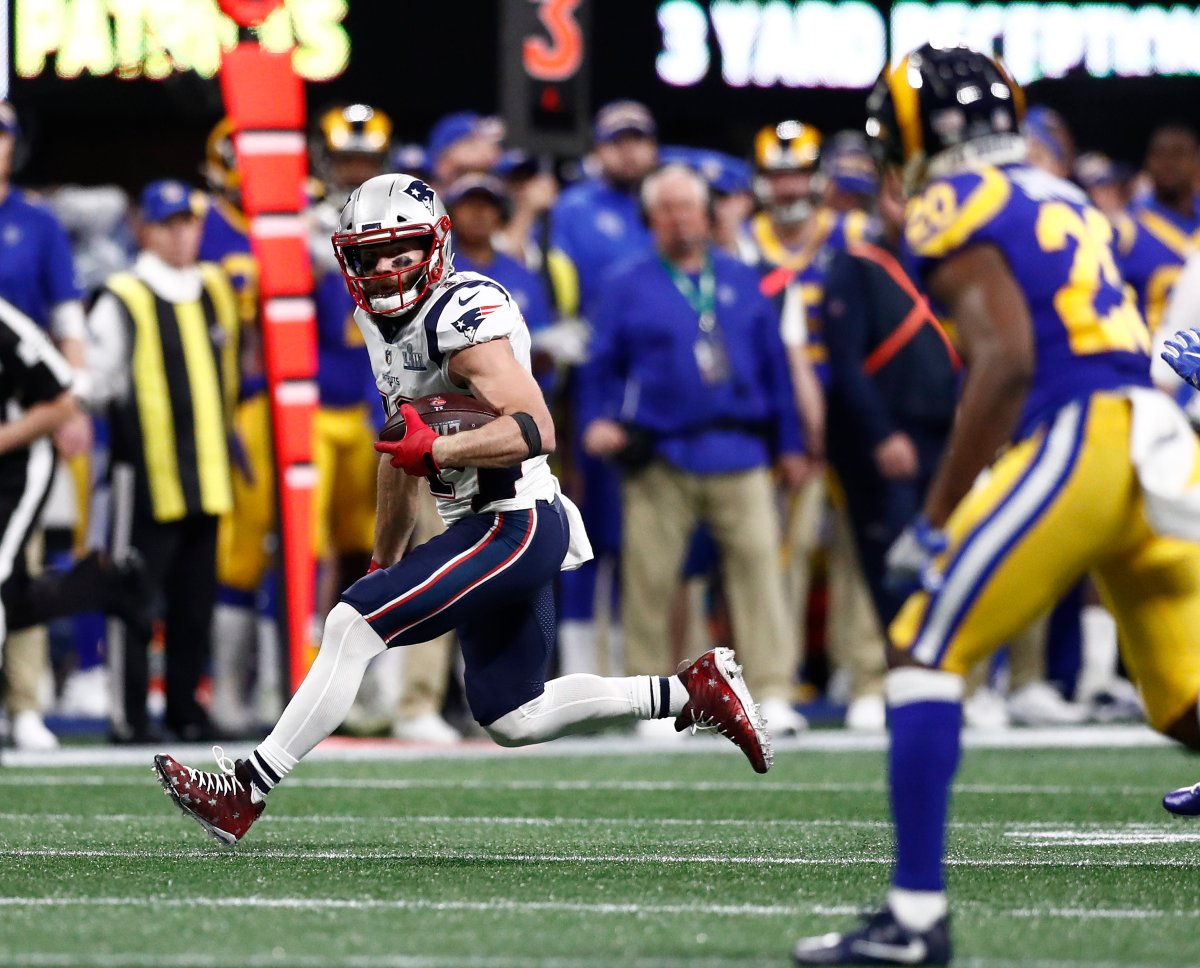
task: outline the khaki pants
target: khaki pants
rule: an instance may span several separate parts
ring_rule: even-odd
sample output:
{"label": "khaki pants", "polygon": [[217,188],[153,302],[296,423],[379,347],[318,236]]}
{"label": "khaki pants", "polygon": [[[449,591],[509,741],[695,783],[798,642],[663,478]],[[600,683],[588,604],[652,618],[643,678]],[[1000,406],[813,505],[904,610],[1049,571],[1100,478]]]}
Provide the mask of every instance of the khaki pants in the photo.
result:
{"label": "khaki pants", "polygon": [[780,698],[790,700],[798,657],[796,632],[787,616],[779,558],[780,531],[770,473],[765,469],[727,474],[695,475],[656,462],[623,483],[622,613],[627,675],[661,675],[671,673],[669,611],[689,539],[698,521],[707,523],[719,548],[723,582],[729,605],[735,646],[749,687],[756,699]]}
{"label": "khaki pants", "polygon": [[886,666],[886,646],[879,620],[859,562],[847,509],[844,504],[833,508],[833,529],[829,552],[829,615],[827,623],[827,642],[831,660],[849,672],[851,701],[869,695],[882,696]]}
{"label": "khaki pants", "polygon": [[836,489],[825,476],[810,479],[798,493],[789,499],[787,540],[783,552],[789,610],[798,629],[801,658],[805,653],[805,633],[814,557],[821,543],[826,519],[831,523],[827,551],[829,596],[826,641],[831,662],[849,670],[851,699],[882,694],[886,662],[885,640],[859,563],[847,510]]}
{"label": "khaki pants", "polygon": [[[28,711],[42,712],[39,697],[40,685],[49,665],[48,633],[44,626],[34,626],[17,632],[8,633],[3,645],[4,651],[3,669],[6,680],[5,704],[10,717]],[[39,526],[30,535],[25,551],[30,577],[42,574],[43,532]]]}
{"label": "khaki pants", "polygon": [[[455,636],[452,631],[433,640],[404,648],[402,672],[403,678],[395,714],[398,718],[409,719],[428,714],[440,714],[445,698]],[[445,525],[437,513],[435,499],[423,486],[418,500],[417,519],[411,543],[415,546],[445,531]]]}

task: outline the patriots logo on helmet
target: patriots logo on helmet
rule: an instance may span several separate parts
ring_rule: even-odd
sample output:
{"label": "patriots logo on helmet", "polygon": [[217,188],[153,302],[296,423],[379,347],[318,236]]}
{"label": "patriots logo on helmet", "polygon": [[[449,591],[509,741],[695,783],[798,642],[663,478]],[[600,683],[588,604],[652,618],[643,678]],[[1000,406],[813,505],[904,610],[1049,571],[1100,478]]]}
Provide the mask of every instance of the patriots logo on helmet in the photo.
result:
{"label": "patriots logo on helmet", "polygon": [[425,206],[432,216],[434,209],[433,204],[435,196],[434,191],[424,182],[418,179],[413,179],[405,189],[405,193],[411,196],[417,201]]}
{"label": "patriots logo on helmet", "polygon": [[453,328],[465,337],[468,341],[473,343],[478,329],[488,315],[500,308],[500,304],[475,307],[469,310],[462,316],[451,324]]}

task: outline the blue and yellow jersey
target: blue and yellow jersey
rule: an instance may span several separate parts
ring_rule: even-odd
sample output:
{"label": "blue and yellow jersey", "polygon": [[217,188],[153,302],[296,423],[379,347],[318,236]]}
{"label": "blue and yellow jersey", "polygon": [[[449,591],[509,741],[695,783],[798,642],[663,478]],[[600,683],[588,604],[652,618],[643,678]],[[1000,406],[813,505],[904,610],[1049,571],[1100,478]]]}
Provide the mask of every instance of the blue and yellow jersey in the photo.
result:
{"label": "blue and yellow jersey", "polygon": [[[257,264],[252,254],[248,233],[248,225],[245,215],[218,196],[210,196],[202,232],[199,260],[218,263],[231,280],[238,298],[239,320],[244,331],[256,327],[258,307],[258,273]],[[244,399],[265,389],[265,378],[260,374],[243,373],[239,396]]]}
{"label": "blue and yellow jersey", "polygon": [[1192,215],[1186,218],[1150,199],[1127,216],[1117,221],[1118,241],[1118,261],[1123,277],[1137,291],[1139,306],[1151,332],[1156,331],[1162,320],[1168,298],[1185,261],[1200,245],[1200,204],[1195,204]]}
{"label": "blue and yellow jersey", "polygon": [[1113,251],[1113,227],[1076,186],[1034,168],[1018,165],[1002,167],[983,166],[935,180],[909,204],[905,228],[905,248],[922,279],[942,260],[974,245],[992,245],[1001,252],[1026,299],[1034,330],[1035,370],[1018,429],[1019,437],[1067,403],[1103,390],[1149,385],[1149,333],[1118,268]]}
{"label": "blue and yellow jersey", "polygon": [[[369,398],[364,396],[362,373],[364,368],[370,369],[369,356],[360,330],[354,320],[355,304],[340,273],[330,272],[319,277],[316,284],[315,298],[317,322],[318,360],[317,380],[321,407],[355,407]],[[374,402],[376,394],[371,392],[369,400]]]}
{"label": "blue and yellow jersey", "polygon": [[246,216],[219,197],[210,197],[210,203],[205,217],[199,256],[200,260],[218,263],[230,278],[238,294],[242,325],[253,324],[257,311],[258,281],[257,265],[251,251]]}
{"label": "blue and yellow jersey", "polygon": [[782,307],[782,295],[786,289],[798,285],[804,308],[808,335],[807,350],[823,383],[827,383],[827,353],[822,335],[821,307],[824,295],[824,283],[833,254],[874,235],[871,220],[864,212],[842,214],[826,208],[820,208],[812,215],[813,229],[805,242],[799,248],[789,249],[779,239],[766,213],[759,213],[750,220],[747,227],[749,240],[758,256],[763,273],[762,293]]}

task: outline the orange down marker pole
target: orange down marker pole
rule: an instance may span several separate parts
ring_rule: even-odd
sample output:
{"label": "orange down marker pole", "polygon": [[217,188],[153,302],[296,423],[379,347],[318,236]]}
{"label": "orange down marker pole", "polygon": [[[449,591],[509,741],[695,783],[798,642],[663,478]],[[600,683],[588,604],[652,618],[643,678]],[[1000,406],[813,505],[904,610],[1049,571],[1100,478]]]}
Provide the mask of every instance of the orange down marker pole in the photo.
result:
{"label": "orange down marker pole", "polygon": [[260,273],[260,313],[274,442],[290,688],[294,693],[310,664],[309,628],[314,605],[313,498],[316,476],[312,461],[313,416],[317,405],[315,308],[312,299],[313,284],[303,217],[306,168],[304,92],[302,82],[292,69],[290,53],[271,53],[262,49],[251,33],[283,0],[220,0],[222,9],[242,28],[238,46],[224,55],[220,76],[223,100],[232,124],[251,244]]}

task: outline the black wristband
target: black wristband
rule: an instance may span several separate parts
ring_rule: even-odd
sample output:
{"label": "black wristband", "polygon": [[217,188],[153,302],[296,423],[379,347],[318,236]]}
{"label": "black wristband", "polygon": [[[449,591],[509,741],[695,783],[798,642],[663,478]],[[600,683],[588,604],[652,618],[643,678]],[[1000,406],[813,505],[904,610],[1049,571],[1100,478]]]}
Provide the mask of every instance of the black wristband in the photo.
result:
{"label": "black wristband", "polygon": [[542,442],[541,435],[535,420],[531,415],[525,412],[516,412],[509,415],[515,420],[528,447],[527,460],[542,454]]}

